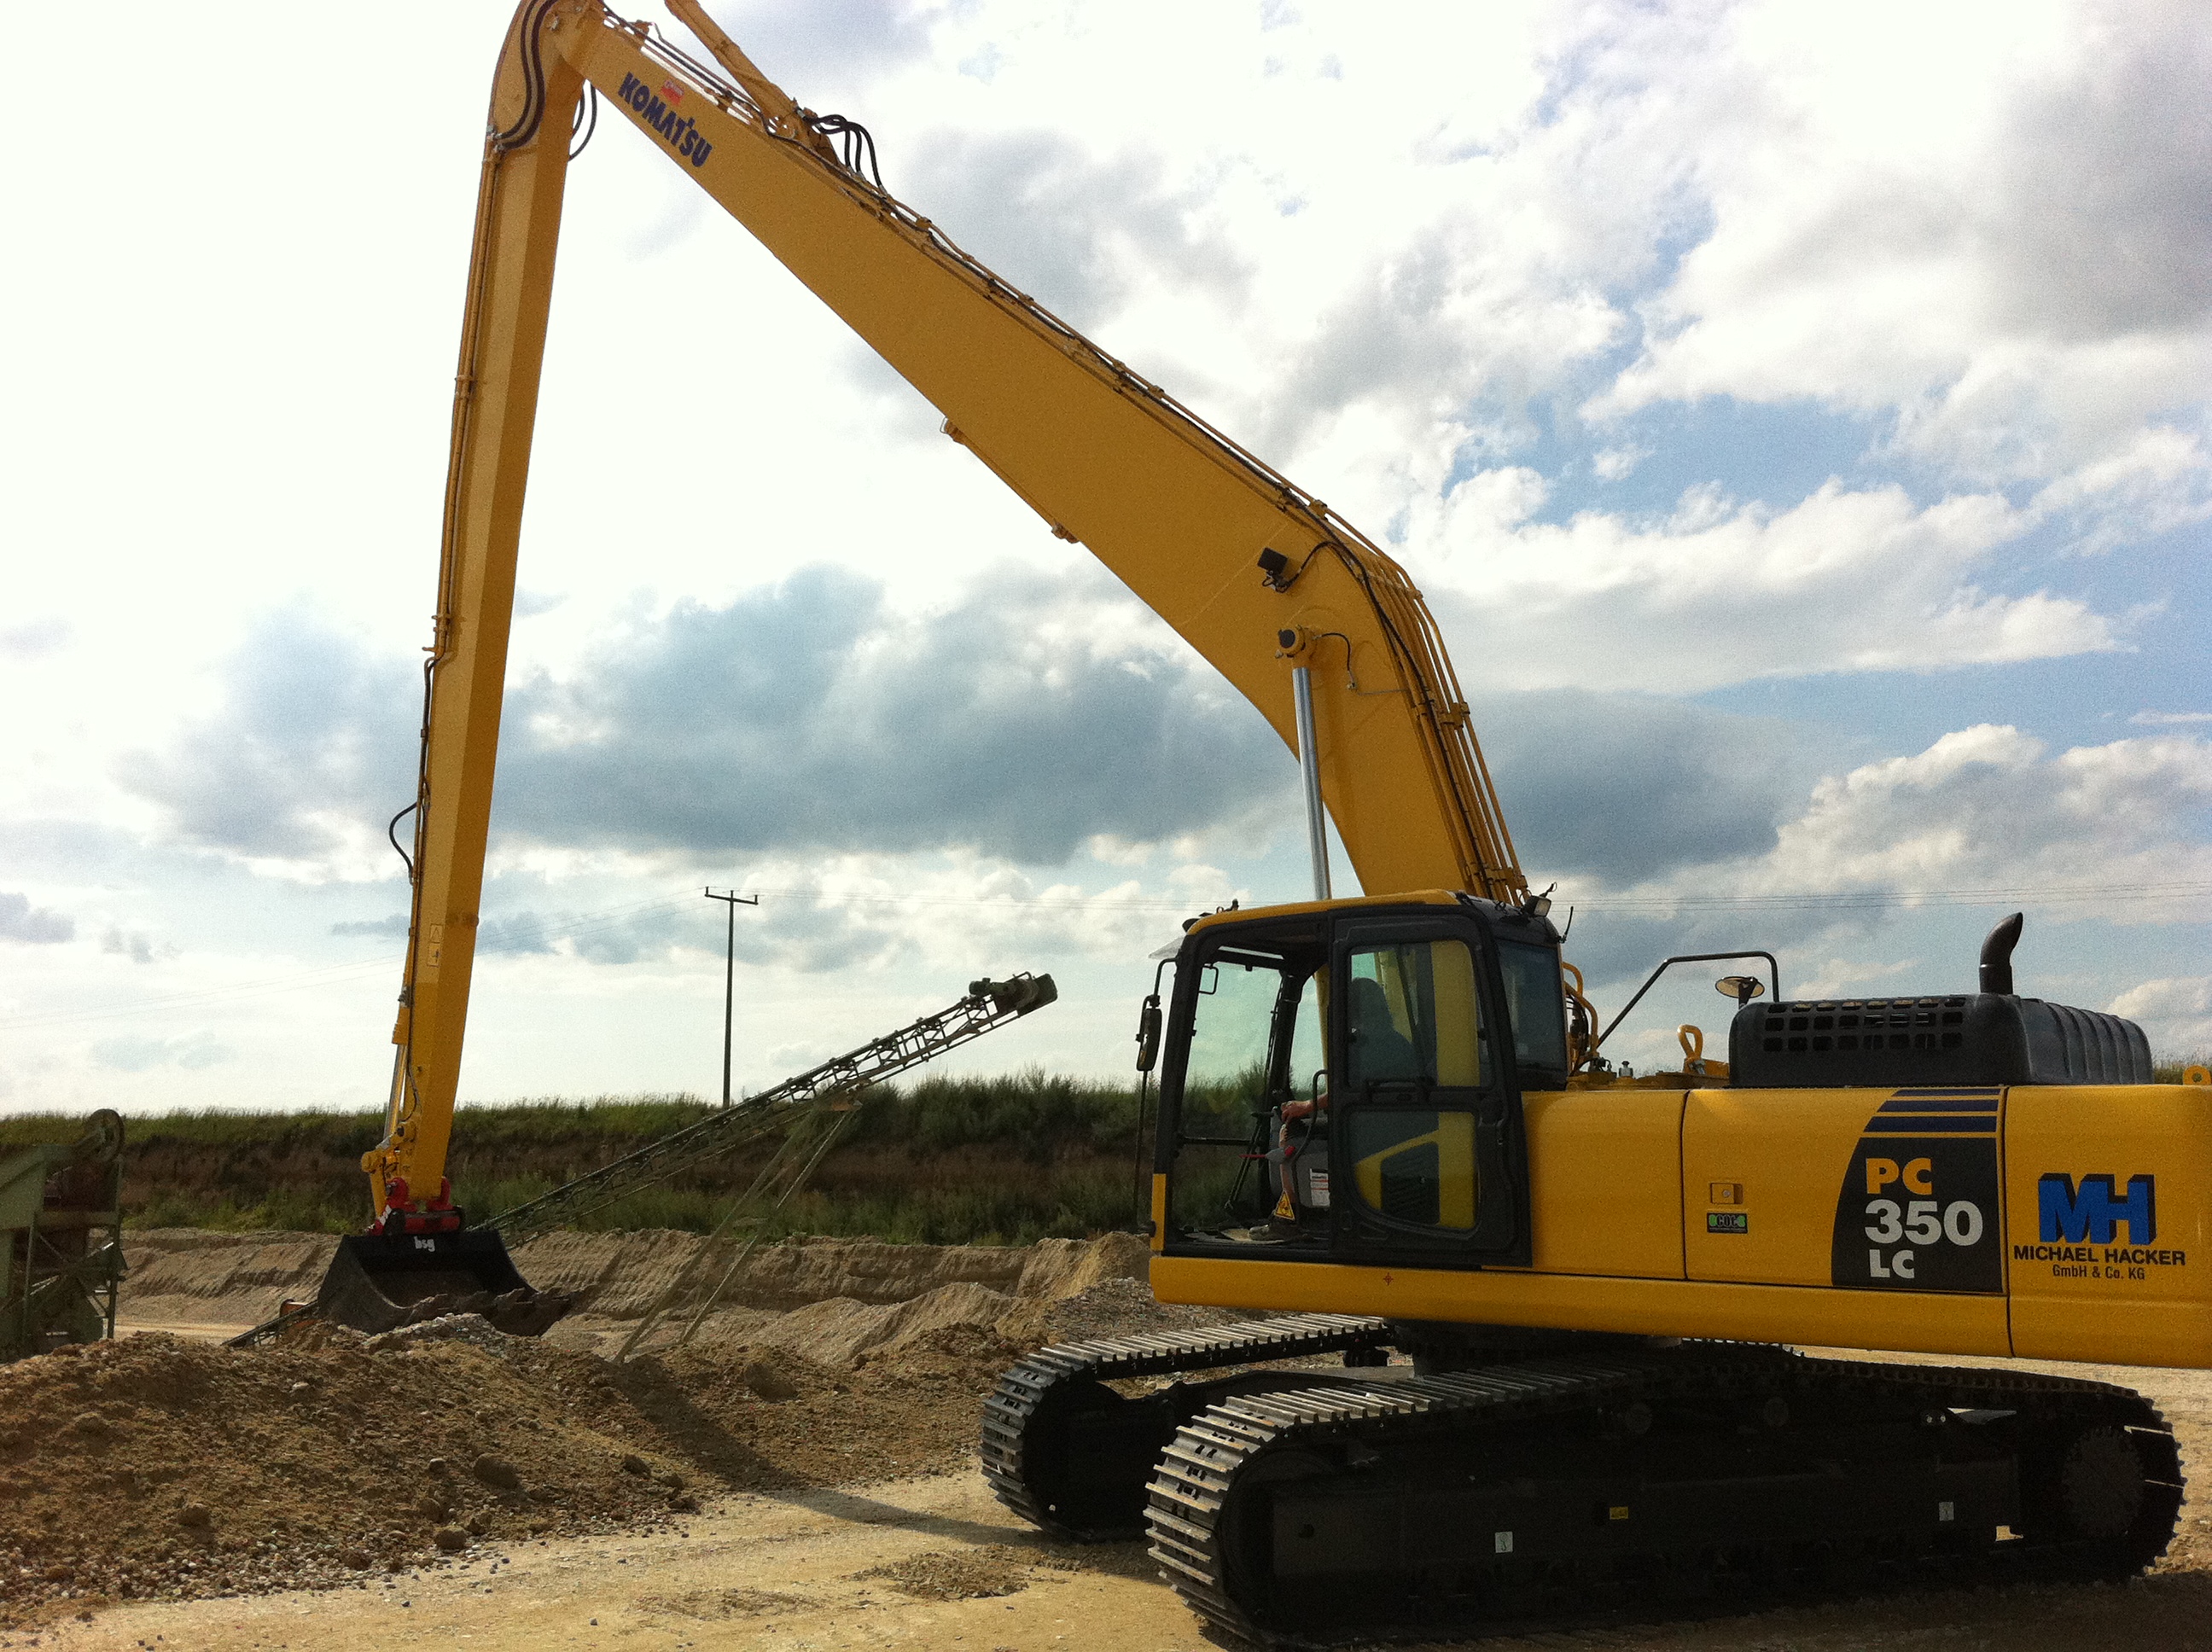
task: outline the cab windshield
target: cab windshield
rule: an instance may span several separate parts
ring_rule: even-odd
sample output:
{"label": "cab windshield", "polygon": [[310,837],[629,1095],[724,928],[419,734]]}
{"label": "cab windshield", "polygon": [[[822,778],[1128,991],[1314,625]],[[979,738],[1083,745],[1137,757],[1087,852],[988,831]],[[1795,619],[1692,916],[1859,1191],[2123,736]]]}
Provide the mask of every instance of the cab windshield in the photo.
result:
{"label": "cab windshield", "polygon": [[1323,1037],[1326,959],[1317,943],[1275,948],[1242,940],[1202,955],[1196,969],[1170,1189],[1170,1218],[1179,1228],[1208,1230],[1266,1222],[1271,1207],[1265,1159],[1271,1126],[1287,1103],[1311,1103],[1326,1082]]}

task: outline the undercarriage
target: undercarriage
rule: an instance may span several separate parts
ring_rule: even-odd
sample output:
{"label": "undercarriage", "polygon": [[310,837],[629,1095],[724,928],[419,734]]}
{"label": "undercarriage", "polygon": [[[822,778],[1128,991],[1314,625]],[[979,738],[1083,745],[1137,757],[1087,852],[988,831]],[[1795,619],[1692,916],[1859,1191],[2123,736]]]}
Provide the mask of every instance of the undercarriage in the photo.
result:
{"label": "undercarriage", "polygon": [[[1166,1577],[1197,1612],[1232,1634],[1277,1644],[1597,1623],[1625,1615],[1695,1615],[1882,1591],[2013,1580],[2115,1580],[2134,1575],[2164,1552],[2183,1497],[2172,1432],[2147,1400],[2119,1387],[2013,1371],[1808,1357],[1768,1345],[1563,1339],[1533,1358],[1467,1342],[1452,1359],[1421,1328],[1338,1315],[1298,1315],[1217,1328],[1048,1348],[1006,1373],[984,1412],[983,1466],[1003,1502],[1046,1530],[1085,1541],[1146,1536]],[[1267,1363],[1334,1353],[1353,1369],[1268,1369]],[[1391,1345],[1421,1349],[1419,1365],[1379,1365]],[[1109,1385],[1164,1376],[1174,1382],[1133,1396]]]}

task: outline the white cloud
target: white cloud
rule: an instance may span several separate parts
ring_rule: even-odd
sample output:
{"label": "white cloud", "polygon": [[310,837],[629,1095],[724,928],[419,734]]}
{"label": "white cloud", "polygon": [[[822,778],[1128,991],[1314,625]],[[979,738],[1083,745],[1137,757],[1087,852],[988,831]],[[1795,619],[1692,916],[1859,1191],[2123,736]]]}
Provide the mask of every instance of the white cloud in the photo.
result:
{"label": "white cloud", "polygon": [[[1723,77],[1752,98],[1753,112],[1725,129],[1669,134],[1695,152],[1713,224],[1665,289],[1643,304],[1646,349],[1595,405],[1605,411],[1721,394],[1774,403],[1798,398],[1895,418],[1904,447],[1972,475],[2030,477],[2063,474],[2129,446],[2144,423],[2199,400],[2212,355],[2212,226],[2197,206],[2212,154],[2202,94],[2212,62],[2201,12],[2189,3],[1962,8],[1945,18],[1903,4],[1826,11],[1778,3],[1732,9],[1710,63],[1669,56],[1664,66],[1703,88]],[[1759,141],[1741,142],[1747,118]]]}
{"label": "white cloud", "polygon": [[[2115,623],[2078,598],[2042,592],[2013,597],[1981,589],[1974,581],[2027,521],[1998,495],[1962,494],[1921,508],[1899,487],[1853,491],[1832,482],[1787,510],[1734,502],[1709,489],[1686,493],[1670,519],[1644,525],[1611,513],[1582,513],[1563,525],[1527,521],[1543,500],[1546,484],[1531,471],[1484,471],[1411,513],[1408,556],[1431,592],[1450,592],[1456,635],[1479,638],[1462,671],[1518,686],[1634,686],[1660,682],[1684,693],[1766,676],[1874,670],[1923,671],[2112,649],[2120,640]],[[1542,650],[1510,646],[1533,629],[1556,640]]]}
{"label": "white cloud", "polygon": [[75,922],[69,915],[33,905],[27,896],[15,892],[0,892],[0,939],[29,944],[51,944],[68,942],[75,937]]}
{"label": "white cloud", "polygon": [[65,620],[54,616],[0,629],[0,659],[33,663],[59,650],[70,641],[74,628]]}
{"label": "white cloud", "polygon": [[1914,980],[1927,974],[1919,958],[1905,958],[1878,963],[1839,957],[1829,957],[1813,968],[1808,976],[1789,982],[1790,993],[1797,998],[1873,997],[1911,988]]}
{"label": "white cloud", "polygon": [[2142,1023],[2156,1052],[2170,1056],[2202,1061],[2212,1058],[2212,976],[2151,979],[2120,994],[2110,1005],[2112,1012]]}
{"label": "white cloud", "polygon": [[[2127,739],[2051,754],[2045,744],[2008,726],[1982,725],[1945,735],[1920,753],[1868,763],[1819,782],[1801,814],[1782,824],[1771,853],[1698,878],[1698,885],[1765,896],[2015,890],[2024,896],[2089,897],[2088,909],[2135,922],[2192,921],[2212,881],[2212,848],[2192,827],[2212,802],[2212,741],[2178,736]],[[2196,899],[2125,902],[2126,892],[2174,890],[2178,885],[2195,892]]]}
{"label": "white cloud", "polygon": [[204,1030],[162,1038],[127,1036],[97,1042],[91,1046],[90,1055],[96,1066],[126,1073],[141,1073],[168,1066],[195,1072],[230,1062],[237,1053]]}

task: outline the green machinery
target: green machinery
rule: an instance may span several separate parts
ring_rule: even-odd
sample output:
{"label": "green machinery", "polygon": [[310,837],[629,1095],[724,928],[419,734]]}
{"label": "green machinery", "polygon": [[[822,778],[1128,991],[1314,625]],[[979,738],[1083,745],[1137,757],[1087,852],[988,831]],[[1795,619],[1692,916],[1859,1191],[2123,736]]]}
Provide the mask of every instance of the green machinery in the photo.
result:
{"label": "green machinery", "polygon": [[119,1192],[123,1121],[112,1109],[92,1114],[83,1135],[69,1145],[33,1145],[0,1157],[0,1364],[51,1351],[65,1344],[93,1341],[113,1335],[118,1289],[123,1271]]}

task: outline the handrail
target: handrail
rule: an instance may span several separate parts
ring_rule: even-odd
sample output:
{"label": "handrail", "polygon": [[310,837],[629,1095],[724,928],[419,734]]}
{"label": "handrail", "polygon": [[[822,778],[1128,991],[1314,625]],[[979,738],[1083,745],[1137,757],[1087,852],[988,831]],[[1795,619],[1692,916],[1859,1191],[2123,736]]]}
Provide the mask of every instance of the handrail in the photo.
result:
{"label": "handrail", "polygon": [[1600,1048],[1668,967],[1678,963],[1724,961],[1761,957],[1769,963],[1774,999],[1780,1001],[1778,967],[1773,954],[1768,951],[1754,950],[1708,954],[1672,956],[1662,962],[1622,1010],[1599,1036],[1593,1048]]}

